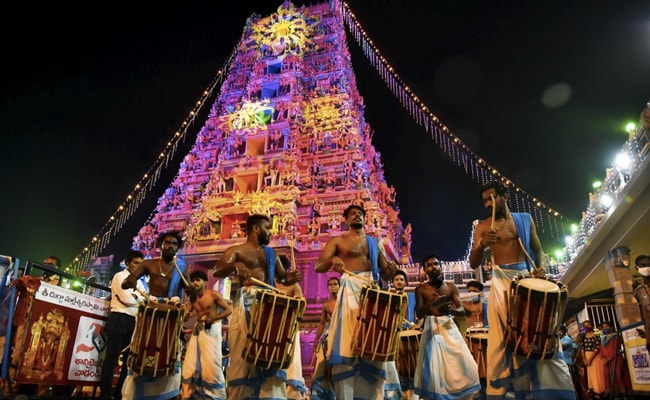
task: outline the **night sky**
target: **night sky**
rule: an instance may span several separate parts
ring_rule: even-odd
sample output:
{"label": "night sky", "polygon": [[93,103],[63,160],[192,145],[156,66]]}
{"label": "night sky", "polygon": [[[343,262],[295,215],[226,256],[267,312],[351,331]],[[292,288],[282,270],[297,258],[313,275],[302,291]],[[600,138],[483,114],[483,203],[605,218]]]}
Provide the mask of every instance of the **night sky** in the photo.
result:
{"label": "night sky", "polygon": [[[282,1],[219,1],[155,2],[142,11],[125,2],[103,3],[91,11],[64,3],[14,4],[25,8],[7,16],[18,29],[3,24],[5,42],[0,110],[3,133],[0,142],[0,187],[3,222],[0,232],[0,254],[41,262],[48,254],[58,255],[66,266],[88,244],[152,165],[222,65],[240,37],[246,18],[254,12],[265,16],[275,11]],[[609,2],[605,1],[484,2],[456,0],[353,1],[348,3],[370,37],[399,75],[452,132],[505,176],[569,220],[578,221],[587,204],[592,181],[600,180],[627,138],[625,123],[636,122],[650,95],[650,1]],[[366,103],[366,119],[374,129],[373,145],[381,152],[387,182],[396,187],[402,222],[413,224],[413,256],[416,261],[429,252],[438,252],[446,261],[464,258],[473,220],[487,216],[478,197],[478,185],[439,148],[426,132],[403,110],[353,40],[347,39],[358,88]],[[113,254],[122,259],[138,229],[145,223],[162,191],[168,186],[195,138],[190,135],[175,161],[140,208],[101,255]],[[559,246],[543,236],[545,251],[550,252]],[[204,122],[204,115],[190,131],[194,135]]]}

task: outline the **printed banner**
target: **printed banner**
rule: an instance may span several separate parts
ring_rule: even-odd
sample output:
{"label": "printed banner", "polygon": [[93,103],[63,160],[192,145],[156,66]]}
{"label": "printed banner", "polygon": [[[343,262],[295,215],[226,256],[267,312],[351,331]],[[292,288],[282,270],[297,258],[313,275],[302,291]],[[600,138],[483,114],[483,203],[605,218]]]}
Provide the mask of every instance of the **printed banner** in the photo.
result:
{"label": "printed banner", "polygon": [[110,306],[108,301],[43,282],[38,288],[24,327],[23,354],[19,363],[17,382],[57,385],[83,385],[89,382],[98,382],[103,361],[106,338],[104,328]]}
{"label": "printed banner", "polygon": [[650,392],[650,358],[646,346],[644,335],[649,333],[645,331],[643,323],[636,323],[638,324],[629,325],[621,328],[622,336],[632,383],[632,387],[635,393],[642,392]]}

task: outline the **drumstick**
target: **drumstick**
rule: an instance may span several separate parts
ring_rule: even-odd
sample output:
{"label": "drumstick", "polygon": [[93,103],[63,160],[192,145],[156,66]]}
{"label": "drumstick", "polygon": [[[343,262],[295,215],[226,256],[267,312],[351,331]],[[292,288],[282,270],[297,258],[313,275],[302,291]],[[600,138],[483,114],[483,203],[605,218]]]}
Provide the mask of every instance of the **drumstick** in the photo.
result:
{"label": "drumstick", "polygon": [[462,302],[464,300],[469,300],[474,298],[476,297],[478,293],[474,292],[468,292],[466,293],[461,293],[459,296]]}
{"label": "drumstick", "polygon": [[135,290],[139,293],[146,299],[148,300],[149,299],[149,295],[145,291],[141,289],[136,286],[134,289]]}
{"label": "drumstick", "polygon": [[491,226],[491,230],[494,230],[495,228],[495,216],[496,212],[495,199],[494,195],[491,193],[490,192],[490,196],[492,203],[492,213]]}
{"label": "drumstick", "polygon": [[[352,275],[358,275],[353,272],[345,268],[343,268],[343,272]],[[358,277],[360,278],[367,281],[368,283],[372,283],[375,281],[369,278],[363,277]]]}
{"label": "drumstick", "polygon": [[186,287],[190,286],[190,284],[185,278],[183,274],[180,269],[176,263],[176,256],[173,257],[172,263],[178,272],[182,280]]}
{"label": "drumstick", "polygon": [[520,237],[519,240],[518,238],[521,247],[524,253],[524,254],[534,270],[538,270],[537,266],[535,264],[530,256],[526,250]]}
{"label": "drumstick", "polygon": [[282,294],[286,294],[284,292],[277,288],[253,277],[249,277],[248,280],[259,286],[262,286],[275,291]]}

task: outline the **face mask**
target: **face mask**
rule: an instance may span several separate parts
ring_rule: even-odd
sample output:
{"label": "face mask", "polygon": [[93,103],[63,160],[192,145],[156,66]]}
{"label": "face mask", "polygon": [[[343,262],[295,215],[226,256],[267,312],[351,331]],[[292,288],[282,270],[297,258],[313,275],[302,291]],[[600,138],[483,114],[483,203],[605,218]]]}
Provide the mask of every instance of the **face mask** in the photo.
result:
{"label": "face mask", "polygon": [[593,329],[593,327],[585,327],[583,328],[585,332],[591,332]]}
{"label": "face mask", "polygon": [[611,329],[607,328],[604,328],[603,331],[603,333],[608,334],[611,332]]}
{"label": "face mask", "polygon": [[650,267],[641,267],[643,268],[638,268],[638,273],[645,277],[650,277]]}

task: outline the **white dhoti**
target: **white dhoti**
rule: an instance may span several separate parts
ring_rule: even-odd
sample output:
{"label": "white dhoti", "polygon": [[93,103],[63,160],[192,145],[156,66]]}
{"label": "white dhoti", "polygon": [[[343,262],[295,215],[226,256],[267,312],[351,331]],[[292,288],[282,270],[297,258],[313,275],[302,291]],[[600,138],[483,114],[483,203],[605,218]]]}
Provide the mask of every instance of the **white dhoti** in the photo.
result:
{"label": "white dhoti", "polygon": [[203,322],[197,322],[187,345],[182,371],[181,399],[202,399],[223,400],[227,399],[225,380],[222,365],[222,339],[221,320],[212,324],[206,332]]}
{"label": "white dhoti", "polygon": [[386,378],[386,362],[372,362],[355,356],[353,347],[354,331],[359,311],[359,305],[361,289],[369,283],[372,279],[370,272],[363,272],[355,275],[345,274],[341,278],[336,304],[331,318],[328,339],[328,364],[332,369],[332,380],[334,384],[337,400],[368,399],[384,399],[384,385]]}
{"label": "white dhoti", "polygon": [[571,400],[576,398],[569,370],[560,353],[561,345],[557,346],[558,351],[553,358],[541,360],[531,359],[513,353],[506,346],[506,335],[508,323],[508,294],[514,277],[520,275],[528,276],[525,262],[493,267],[493,274],[488,301],[488,321],[489,325],[487,351],[487,369],[486,373],[487,387],[486,393],[488,399],[503,399],[507,391],[514,390],[516,398]]}
{"label": "white dhoti", "polygon": [[420,343],[414,379],[414,392],[424,399],[470,399],[474,393],[480,391],[480,383],[477,364],[457,326],[451,317],[447,316],[438,317],[432,316],[426,316]]}
{"label": "white dhoti", "polygon": [[253,304],[255,288],[247,287],[239,290],[234,306],[228,330],[228,342],[230,346],[230,361],[226,371],[228,383],[228,398],[241,400],[252,399],[287,399],[286,386],[286,370],[262,369],[253,365],[243,358],[243,352],[246,348],[248,331],[247,315],[250,316],[250,308]]}
{"label": "white dhoti", "polygon": [[[163,400],[174,399],[179,395],[181,380],[181,371],[180,352],[179,352],[175,370],[172,374],[160,377],[152,377],[140,375],[134,372],[129,368],[122,390],[122,400]],[[181,349],[180,342],[177,348]]]}
{"label": "white dhoti", "polygon": [[294,352],[292,362],[288,368],[286,373],[287,377],[286,385],[287,395],[287,399],[297,400],[301,400],[306,391],[305,382],[302,370],[302,362],[300,334],[300,330],[296,328],[296,332],[294,340]]}
{"label": "white dhoti", "polygon": [[402,386],[400,380],[397,370],[396,361],[384,362],[384,366],[386,373],[386,378],[384,386],[384,400],[401,400],[403,396]]}

